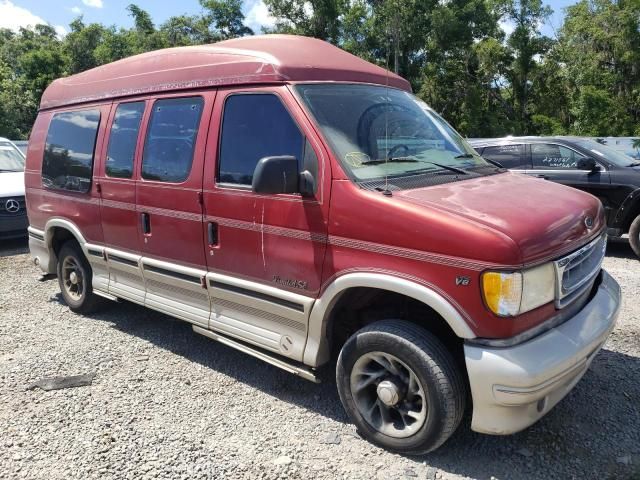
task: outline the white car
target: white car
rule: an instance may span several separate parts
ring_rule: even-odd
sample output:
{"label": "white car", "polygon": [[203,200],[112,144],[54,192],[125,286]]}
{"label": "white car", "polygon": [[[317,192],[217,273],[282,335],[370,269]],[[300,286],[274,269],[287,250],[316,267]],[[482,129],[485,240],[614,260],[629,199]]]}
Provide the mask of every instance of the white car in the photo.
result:
{"label": "white car", "polygon": [[24,169],[25,165],[25,156],[12,142],[7,139],[0,137],[0,239],[27,236],[28,222],[25,199]]}

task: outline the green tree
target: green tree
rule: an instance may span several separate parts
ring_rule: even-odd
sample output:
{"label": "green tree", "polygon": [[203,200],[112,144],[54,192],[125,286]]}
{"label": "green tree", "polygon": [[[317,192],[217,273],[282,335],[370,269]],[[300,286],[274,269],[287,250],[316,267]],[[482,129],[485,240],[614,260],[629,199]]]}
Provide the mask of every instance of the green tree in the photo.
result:
{"label": "green tree", "polygon": [[503,35],[498,26],[499,13],[497,9],[493,9],[483,0],[452,0],[448,2],[438,2],[429,13],[429,27],[424,48],[425,61],[422,73],[420,95],[466,136],[487,136],[493,132],[501,133],[507,122],[508,106],[502,97],[501,91],[508,56],[502,42]]}
{"label": "green tree", "polygon": [[536,87],[533,82],[536,72],[539,68],[539,58],[548,51],[552,44],[552,40],[540,33],[540,26],[551,15],[552,11],[548,6],[544,6],[541,0],[509,0],[504,6],[504,20],[513,24],[514,28],[513,32],[508,36],[507,43],[512,59],[506,74],[509,81],[509,87],[506,92],[513,107],[515,127],[518,133],[527,134],[532,133],[532,115],[536,113],[536,106],[532,102],[533,96],[532,92]]}
{"label": "green tree", "polygon": [[173,47],[207,43],[215,41],[211,31],[209,29],[210,26],[208,20],[198,16],[192,16],[182,15],[169,18],[165,23],[160,26],[160,32],[166,41],[168,45]]}
{"label": "green tree", "polygon": [[346,10],[349,0],[264,0],[270,12],[276,19],[276,25],[273,31],[284,33],[298,34],[317,38],[337,44],[341,40],[340,17]]}
{"label": "green tree", "polygon": [[634,134],[640,119],[640,3],[636,0],[582,0],[568,8],[565,21],[560,31],[559,48],[566,72],[572,110],[571,131],[580,134],[624,136]]}
{"label": "green tree", "polygon": [[146,11],[142,9],[138,6],[134,4],[130,4],[125,8],[133,18],[136,31],[142,34],[147,35],[153,34],[155,31],[155,27],[152,20],[150,15]]}
{"label": "green tree", "polygon": [[35,115],[39,99],[29,87],[24,77],[16,77],[14,72],[10,66],[4,63],[0,62],[0,136],[16,139],[26,138],[30,131],[32,123],[35,119]]}
{"label": "green tree", "polygon": [[214,27],[216,34],[211,40],[221,40],[248,35],[252,35],[253,31],[244,24],[245,17],[242,11],[242,0],[200,0],[201,5],[205,11],[203,17],[208,24]]}
{"label": "green tree", "polygon": [[65,38],[64,45],[64,49],[69,59],[69,73],[73,74],[99,66],[99,62],[95,55],[95,51],[103,39],[105,34],[105,27],[96,23],[86,25],[82,20],[81,16],[71,22],[70,26],[71,30]]}

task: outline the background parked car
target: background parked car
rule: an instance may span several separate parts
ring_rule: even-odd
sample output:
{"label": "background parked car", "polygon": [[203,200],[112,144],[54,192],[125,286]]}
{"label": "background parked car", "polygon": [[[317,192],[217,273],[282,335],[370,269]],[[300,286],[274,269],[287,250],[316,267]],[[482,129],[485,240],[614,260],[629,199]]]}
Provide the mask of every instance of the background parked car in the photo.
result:
{"label": "background parked car", "polygon": [[469,142],[483,157],[511,170],[563,184],[588,192],[599,198],[605,207],[610,236],[618,237],[628,233],[631,247],[640,258],[640,161],[589,138],[571,137],[507,137],[495,139],[474,139]]}
{"label": "background parked car", "polygon": [[597,142],[629,156],[637,160],[640,160],[640,142],[638,137],[592,137],[593,140]]}
{"label": "background parked car", "polygon": [[24,173],[25,163],[25,156],[12,142],[0,136],[0,238],[9,238],[26,236],[27,232],[28,222],[25,200]]}
{"label": "background parked car", "polygon": [[12,143],[20,150],[22,154],[26,156],[28,144],[28,140],[13,140]]}

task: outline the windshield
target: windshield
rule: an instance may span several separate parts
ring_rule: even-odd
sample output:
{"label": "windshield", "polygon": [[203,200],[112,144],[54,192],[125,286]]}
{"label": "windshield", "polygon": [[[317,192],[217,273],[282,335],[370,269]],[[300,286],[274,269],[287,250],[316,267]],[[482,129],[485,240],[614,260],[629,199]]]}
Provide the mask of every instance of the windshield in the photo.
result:
{"label": "windshield", "polygon": [[460,169],[491,166],[476,153],[453,128],[422,101],[409,93],[395,89],[379,86],[344,84],[309,84],[296,87],[303,100],[314,116],[337,156],[352,177],[359,181],[375,179],[390,176],[405,176],[432,171],[455,170],[459,173],[466,173]]}
{"label": "windshield", "polygon": [[627,155],[612,148],[599,143],[593,140],[585,139],[580,139],[575,141],[576,144],[590,151],[595,154],[594,158],[598,160],[598,158],[607,160],[615,165],[624,167],[637,163],[637,160]]}
{"label": "windshield", "polygon": [[0,173],[5,172],[19,172],[24,171],[25,165],[25,158],[19,150],[14,147],[10,142],[0,142]]}

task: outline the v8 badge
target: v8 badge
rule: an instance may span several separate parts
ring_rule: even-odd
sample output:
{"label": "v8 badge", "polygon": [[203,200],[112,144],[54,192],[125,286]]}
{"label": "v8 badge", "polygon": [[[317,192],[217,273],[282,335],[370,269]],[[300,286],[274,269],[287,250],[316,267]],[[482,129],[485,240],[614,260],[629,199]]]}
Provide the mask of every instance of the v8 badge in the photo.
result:
{"label": "v8 badge", "polygon": [[466,276],[457,276],[455,281],[457,286],[468,286],[470,283],[470,278]]}

